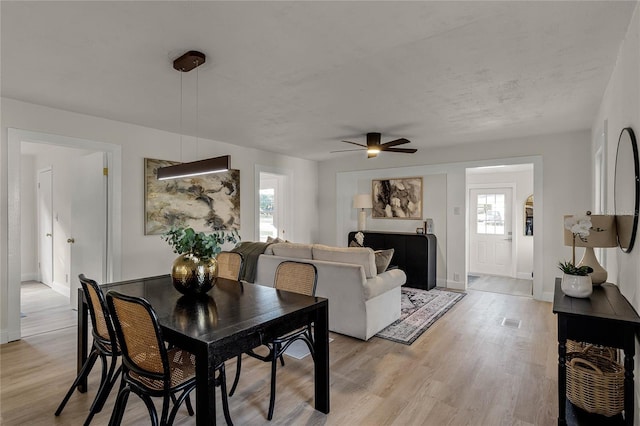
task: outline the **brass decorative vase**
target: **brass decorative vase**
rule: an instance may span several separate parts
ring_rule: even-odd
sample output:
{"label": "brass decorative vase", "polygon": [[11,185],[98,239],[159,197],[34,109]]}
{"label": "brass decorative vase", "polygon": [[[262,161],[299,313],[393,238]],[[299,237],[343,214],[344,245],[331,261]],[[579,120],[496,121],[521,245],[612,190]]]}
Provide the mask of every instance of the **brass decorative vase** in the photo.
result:
{"label": "brass decorative vase", "polygon": [[218,272],[217,262],[215,258],[202,259],[192,254],[188,253],[179,256],[173,263],[171,274],[173,285],[180,293],[190,295],[207,293],[214,285]]}

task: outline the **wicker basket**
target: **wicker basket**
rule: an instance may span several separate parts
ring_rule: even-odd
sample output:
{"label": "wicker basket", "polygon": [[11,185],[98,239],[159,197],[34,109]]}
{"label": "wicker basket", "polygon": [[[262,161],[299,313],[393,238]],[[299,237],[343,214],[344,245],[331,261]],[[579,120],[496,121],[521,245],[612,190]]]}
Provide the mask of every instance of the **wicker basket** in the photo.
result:
{"label": "wicker basket", "polygon": [[618,349],[605,346],[594,345],[589,343],[579,342],[567,339],[566,344],[566,353],[577,352],[586,352],[593,355],[598,355],[606,357],[616,362],[621,363],[621,359],[619,355],[619,351]]}
{"label": "wicker basket", "polygon": [[566,371],[566,396],[573,404],[590,413],[595,413],[610,417],[621,413],[624,408],[624,370],[623,366],[609,357],[591,353],[587,350],[582,352],[572,352],[567,354]]}

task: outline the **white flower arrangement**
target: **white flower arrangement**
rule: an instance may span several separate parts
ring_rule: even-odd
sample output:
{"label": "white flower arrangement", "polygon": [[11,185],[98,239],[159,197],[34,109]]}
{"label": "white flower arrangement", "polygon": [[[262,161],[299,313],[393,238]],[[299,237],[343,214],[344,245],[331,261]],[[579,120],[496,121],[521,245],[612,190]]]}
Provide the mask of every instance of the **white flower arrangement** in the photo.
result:
{"label": "white flower arrangement", "polygon": [[592,267],[586,266],[577,267],[575,261],[575,240],[577,236],[581,241],[585,242],[590,233],[593,228],[590,215],[580,217],[572,216],[566,218],[564,222],[564,227],[571,232],[573,237],[572,246],[572,262],[560,262],[558,266],[564,273],[572,275],[587,275],[593,271]]}

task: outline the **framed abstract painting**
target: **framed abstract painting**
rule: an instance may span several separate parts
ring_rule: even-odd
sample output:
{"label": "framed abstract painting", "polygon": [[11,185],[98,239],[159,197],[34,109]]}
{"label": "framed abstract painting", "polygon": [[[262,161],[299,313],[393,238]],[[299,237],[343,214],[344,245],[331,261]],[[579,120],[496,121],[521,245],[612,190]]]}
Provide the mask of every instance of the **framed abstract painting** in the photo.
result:
{"label": "framed abstract painting", "polygon": [[404,178],[376,179],[372,180],[372,218],[377,219],[399,219],[422,220],[422,196],[423,192],[422,185],[423,181],[422,177],[410,177]]}
{"label": "framed abstract painting", "polygon": [[178,162],[144,158],[145,207],[145,235],[156,235],[161,234],[169,230],[171,226],[191,227],[197,232],[210,232],[220,230],[240,230],[240,171],[233,169],[226,172],[183,178],[158,181],[156,175],[158,168],[179,164]]}

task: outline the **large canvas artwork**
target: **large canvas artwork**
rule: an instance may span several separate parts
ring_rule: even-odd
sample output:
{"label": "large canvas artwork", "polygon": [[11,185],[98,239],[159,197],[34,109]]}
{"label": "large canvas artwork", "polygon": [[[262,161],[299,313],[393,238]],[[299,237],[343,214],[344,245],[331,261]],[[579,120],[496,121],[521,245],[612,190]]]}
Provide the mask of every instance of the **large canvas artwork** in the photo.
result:
{"label": "large canvas artwork", "polygon": [[155,235],[164,233],[172,226],[192,227],[195,231],[240,230],[240,171],[233,169],[225,172],[187,178],[158,181],[156,177],[157,168],[180,164],[176,162],[145,158],[145,235]]}
{"label": "large canvas artwork", "polygon": [[422,177],[412,177],[408,178],[400,178],[372,180],[372,201],[373,205],[372,218],[403,219],[422,220]]}

